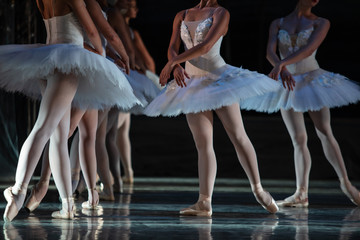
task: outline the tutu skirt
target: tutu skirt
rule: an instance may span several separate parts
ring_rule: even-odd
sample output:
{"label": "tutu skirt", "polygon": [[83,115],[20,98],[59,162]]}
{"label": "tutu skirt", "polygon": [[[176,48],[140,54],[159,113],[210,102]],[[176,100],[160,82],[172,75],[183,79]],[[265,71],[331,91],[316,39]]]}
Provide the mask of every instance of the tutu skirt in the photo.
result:
{"label": "tutu skirt", "polygon": [[145,75],[133,70],[130,70],[130,73],[128,77],[128,80],[130,84],[133,89],[135,96],[141,101],[142,105],[143,106],[137,105],[127,111],[131,113],[138,115],[143,113],[145,106],[149,103],[159,94],[160,90],[153,82],[152,80]]}
{"label": "tutu skirt", "polygon": [[203,76],[193,76],[189,79],[186,79],[187,86],[182,88],[178,86],[175,80],[172,80],[150,104],[145,109],[144,114],[148,116],[176,116],[180,114],[196,113],[200,112],[213,110],[236,103],[240,103],[245,99],[266,93],[270,91],[277,91],[281,86],[278,82],[274,81],[266,76],[257,72],[244,69],[225,64],[225,65]]}
{"label": "tutu skirt", "polygon": [[6,45],[0,46],[0,87],[7,91],[21,93],[34,99],[41,99],[40,85],[39,80],[45,79],[48,81],[57,81],[56,72],[76,75],[79,82],[78,88],[72,103],[74,107],[86,109],[100,109],[115,106],[125,109],[129,109],[134,106],[141,103],[135,96],[131,87],[124,74],[118,69],[116,65],[102,56],[91,52],[77,45],[69,44],[54,44],[50,45],[40,44],[31,44],[27,45]]}
{"label": "tutu skirt", "polygon": [[333,108],[355,103],[360,100],[360,85],[342,75],[326,71],[319,68],[319,69],[302,74],[293,76],[296,83],[293,92],[283,87],[278,91],[247,99],[241,104],[241,108],[247,110],[255,110],[255,111],[271,113],[279,111],[281,109],[287,110],[292,109],[297,112],[318,111],[324,107]]}

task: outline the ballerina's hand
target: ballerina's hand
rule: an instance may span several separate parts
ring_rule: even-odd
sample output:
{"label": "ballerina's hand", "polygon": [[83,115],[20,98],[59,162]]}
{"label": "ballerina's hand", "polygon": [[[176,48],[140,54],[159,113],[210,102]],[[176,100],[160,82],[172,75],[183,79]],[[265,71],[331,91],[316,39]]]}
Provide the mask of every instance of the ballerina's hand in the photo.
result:
{"label": "ballerina's hand", "polygon": [[180,65],[176,65],[174,69],[173,74],[177,84],[181,87],[185,87],[187,86],[185,80],[185,78],[190,78],[188,74]]}
{"label": "ballerina's hand", "polygon": [[125,70],[123,71],[126,71],[126,66],[124,62],[123,62],[121,58],[119,58],[115,60],[114,63],[121,68]]}
{"label": "ballerina's hand", "polygon": [[160,74],[160,76],[159,81],[161,86],[165,86],[166,85],[169,78],[170,78],[170,74],[172,70],[171,62],[168,62],[162,70]]}
{"label": "ballerina's hand", "polygon": [[279,78],[280,73],[281,69],[279,65],[276,65],[271,71],[268,76],[273,79],[277,81]]}
{"label": "ballerina's hand", "polygon": [[283,85],[285,89],[287,88],[288,90],[293,91],[295,86],[295,81],[291,73],[285,68],[280,72],[280,74]]}
{"label": "ballerina's hand", "polygon": [[83,44],[83,45],[86,50],[87,48],[87,50],[97,54],[101,55],[101,54],[88,44],[86,43]]}

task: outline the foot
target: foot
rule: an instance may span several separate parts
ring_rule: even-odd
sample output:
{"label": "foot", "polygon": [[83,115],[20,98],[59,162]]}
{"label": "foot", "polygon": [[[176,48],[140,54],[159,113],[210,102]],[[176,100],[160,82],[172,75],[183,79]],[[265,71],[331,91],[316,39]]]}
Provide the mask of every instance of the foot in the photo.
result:
{"label": "foot", "polygon": [[283,200],[277,201],[276,202],[279,207],[291,207],[304,208],[308,207],[309,203],[308,201],[308,197],[306,192],[297,191],[296,193],[291,196]]}
{"label": "foot", "polygon": [[180,210],[180,215],[191,216],[196,216],[209,217],[212,215],[212,211],[211,204],[209,201],[198,201],[197,203],[187,208]]}
{"label": "foot", "polygon": [[53,212],[51,216],[54,218],[59,219],[74,219],[74,201],[72,197],[68,197],[70,198],[63,198],[62,201],[62,209],[59,211],[57,211]]}
{"label": "foot", "polygon": [[36,184],[32,187],[31,192],[28,198],[25,203],[25,208],[28,212],[32,212],[33,211],[38,207],[42,200],[45,196],[48,189],[49,183],[48,181],[43,181]]}
{"label": "foot", "polygon": [[13,220],[15,218],[19,211],[22,205],[23,201],[25,197],[25,194],[18,193],[18,195],[14,195],[12,192],[12,187],[9,187],[4,190],[3,194],[7,202],[7,203],[3,217],[3,218],[5,222],[9,222]]}
{"label": "foot", "polygon": [[123,180],[121,178],[117,178],[119,179],[115,181],[114,179],[113,189],[113,193],[115,194],[119,194],[123,192]]}
{"label": "foot", "polygon": [[123,182],[129,184],[134,183],[134,172],[133,170],[129,170],[126,172],[125,170],[125,176],[123,178]]}
{"label": "foot", "polygon": [[102,191],[103,192],[99,192],[99,199],[105,201],[115,201],[115,198],[113,194],[107,194],[106,192]]}
{"label": "foot", "polygon": [[355,205],[360,206],[360,192],[349,182],[351,181],[347,181],[342,183],[341,183],[340,187],[345,194]]}
{"label": "foot", "polygon": [[97,191],[95,190],[89,190],[89,197],[91,193],[91,198],[90,200],[90,196],[88,201],[82,203],[82,205],[81,205],[83,209],[94,210],[98,208],[99,206],[99,195]]}
{"label": "foot", "polygon": [[268,212],[272,213],[276,213],[279,209],[277,205],[272,197],[269,192],[262,190],[263,191],[254,192],[255,197],[258,202],[259,203],[261,204],[263,208],[267,210]]}

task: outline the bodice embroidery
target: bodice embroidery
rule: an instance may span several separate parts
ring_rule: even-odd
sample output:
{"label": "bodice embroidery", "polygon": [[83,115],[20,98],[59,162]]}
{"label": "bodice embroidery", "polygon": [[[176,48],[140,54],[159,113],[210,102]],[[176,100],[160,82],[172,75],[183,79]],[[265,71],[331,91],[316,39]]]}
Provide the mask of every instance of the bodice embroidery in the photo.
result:
{"label": "bodice embroidery", "polygon": [[[206,19],[198,21],[182,21],[181,26],[181,35],[182,39],[187,47],[188,48],[194,47],[195,46],[202,42],[206,36],[209,30],[212,25],[213,20],[212,17],[211,17],[206,18]],[[200,22],[197,26],[194,35],[194,40],[191,36],[190,32],[186,23],[197,23],[195,22]]]}

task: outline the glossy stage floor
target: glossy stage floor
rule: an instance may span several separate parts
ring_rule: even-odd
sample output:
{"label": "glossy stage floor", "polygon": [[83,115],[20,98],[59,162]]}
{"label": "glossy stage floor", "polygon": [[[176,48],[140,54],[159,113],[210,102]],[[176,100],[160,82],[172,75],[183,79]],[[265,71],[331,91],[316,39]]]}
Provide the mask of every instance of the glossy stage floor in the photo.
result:
{"label": "glossy stage floor", "polygon": [[[250,191],[248,180],[219,178],[216,182],[213,200],[213,216],[209,218],[201,217],[183,217],[178,214],[179,210],[196,201],[198,187],[196,178],[136,178],[133,185],[124,185],[124,190],[122,194],[118,194],[114,202],[101,201],[101,208],[95,211],[85,211],[81,209],[81,203],[87,196],[83,196],[76,200],[77,214],[75,221],[51,219],[51,212],[58,209],[60,205],[55,187],[51,185],[50,190],[37,210],[29,215],[25,210],[21,210],[18,216],[10,223],[1,222],[4,231],[0,234],[0,239],[99,239],[103,240],[124,239],[197,239],[205,240],[212,239],[336,239],[360,239],[360,208],[352,204],[340,190],[338,182],[332,181],[311,181],[310,186],[309,198],[310,204],[308,208],[291,208],[281,209],[277,214],[269,214],[258,204]],[[282,180],[263,180],[264,187],[270,192],[276,200],[284,198],[293,192],[294,182]],[[0,210],[2,215],[5,207],[4,198],[1,198]],[[359,182],[354,182],[355,186],[360,187]],[[0,186],[2,190],[7,186]]]}

